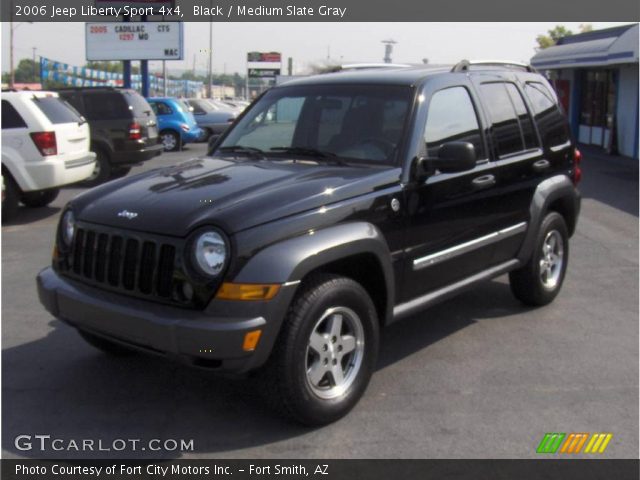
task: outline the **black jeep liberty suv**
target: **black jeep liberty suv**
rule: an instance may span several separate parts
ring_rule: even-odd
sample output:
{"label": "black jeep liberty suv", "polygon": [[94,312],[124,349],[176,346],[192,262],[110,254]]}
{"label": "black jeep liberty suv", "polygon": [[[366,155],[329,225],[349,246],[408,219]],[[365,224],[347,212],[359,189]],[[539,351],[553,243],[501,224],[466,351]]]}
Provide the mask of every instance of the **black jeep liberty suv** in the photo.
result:
{"label": "black jeep liberty suv", "polygon": [[51,267],[43,270],[37,279],[40,300],[51,314],[77,329],[87,342],[109,353],[137,350],[168,356],[195,366],[239,373],[257,371],[276,407],[301,423],[316,425],[332,422],[346,414],[363,394],[375,367],[381,328],[485,280],[508,273],[513,294],[528,306],[550,303],[561,289],[568,263],[569,243],[580,210],[580,158],[553,90],[543,76],[523,64],[462,62],[452,68],[394,68],[332,73],[294,81],[272,89],[260,96],[219,140],[207,157],[117,180],[87,191],[70,202],[61,215]]}

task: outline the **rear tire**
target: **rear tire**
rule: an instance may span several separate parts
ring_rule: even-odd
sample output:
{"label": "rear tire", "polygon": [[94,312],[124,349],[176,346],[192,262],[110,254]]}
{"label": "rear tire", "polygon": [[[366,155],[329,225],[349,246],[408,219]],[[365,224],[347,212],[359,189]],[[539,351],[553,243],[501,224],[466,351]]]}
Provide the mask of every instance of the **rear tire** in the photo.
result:
{"label": "rear tire", "polygon": [[36,208],[43,207],[48,205],[56,199],[59,194],[60,190],[56,188],[55,189],[51,189],[24,193],[21,198],[21,202],[27,207]]}
{"label": "rear tire", "polygon": [[17,214],[19,203],[20,192],[18,187],[15,182],[9,174],[3,175],[4,185],[4,197],[2,201],[2,218],[3,222],[12,220]]}
{"label": "rear tire", "polygon": [[179,135],[175,132],[170,130],[165,130],[160,133],[160,138],[164,148],[164,152],[176,151],[180,149],[181,145],[181,139]]}
{"label": "rear tire", "polygon": [[79,335],[89,344],[107,354],[114,356],[127,356],[132,355],[136,352],[119,344],[108,340],[102,337],[80,330],[78,330]]}
{"label": "rear tire", "polygon": [[569,257],[568,231],[563,217],[556,212],[549,212],[541,223],[532,255],[528,263],[518,270],[512,271],[509,275],[511,289],[514,296],[526,305],[541,306],[551,303],[558,294],[563,284]]}
{"label": "rear tire", "polygon": [[302,424],[313,426],[331,423],[346,415],[356,404],[364,393],[376,365],[379,340],[379,326],[376,310],[368,294],[361,285],[351,279],[334,275],[318,275],[308,280],[292,304],[285,320],[273,351],[263,373],[264,390],[273,406],[282,414]]}
{"label": "rear tire", "polygon": [[96,162],[94,170],[88,178],[81,182],[81,186],[91,187],[99,185],[109,180],[111,176],[112,169],[109,156],[109,155],[100,149],[95,150],[96,156]]}

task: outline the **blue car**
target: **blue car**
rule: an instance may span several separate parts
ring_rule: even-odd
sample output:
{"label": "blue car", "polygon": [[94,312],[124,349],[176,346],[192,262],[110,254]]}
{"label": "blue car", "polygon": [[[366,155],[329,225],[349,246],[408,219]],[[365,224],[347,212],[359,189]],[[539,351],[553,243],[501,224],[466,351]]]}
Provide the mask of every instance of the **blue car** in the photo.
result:
{"label": "blue car", "polygon": [[175,151],[180,149],[183,144],[198,141],[203,135],[203,131],[197,124],[193,115],[187,108],[183,101],[172,97],[153,97],[147,99],[157,117],[160,138],[165,151]]}

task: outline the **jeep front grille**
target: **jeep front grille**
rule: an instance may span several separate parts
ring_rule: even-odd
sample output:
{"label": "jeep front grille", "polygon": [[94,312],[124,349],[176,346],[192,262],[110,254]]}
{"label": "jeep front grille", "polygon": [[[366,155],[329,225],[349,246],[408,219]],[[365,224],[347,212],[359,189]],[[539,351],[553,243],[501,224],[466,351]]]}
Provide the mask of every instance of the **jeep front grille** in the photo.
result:
{"label": "jeep front grille", "polygon": [[165,243],[156,238],[151,239],[135,234],[123,235],[121,231],[116,232],[106,232],[95,229],[78,227],[75,236],[71,251],[68,256],[69,262],[67,273],[90,284],[103,285],[109,289],[145,296],[155,296],[169,300],[173,293],[176,253],[176,245],[169,243]]}

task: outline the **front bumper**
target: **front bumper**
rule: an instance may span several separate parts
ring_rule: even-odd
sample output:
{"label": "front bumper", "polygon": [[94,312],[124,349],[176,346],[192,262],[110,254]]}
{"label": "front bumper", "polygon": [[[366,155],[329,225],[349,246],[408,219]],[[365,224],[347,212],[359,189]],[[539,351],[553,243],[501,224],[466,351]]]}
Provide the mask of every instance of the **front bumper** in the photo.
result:
{"label": "front bumper", "polygon": [[[101,290],[87,286],[57,274],[52,268],[47,267],[37,275],[38,294],[41,302],[52,315],[74,327],[142,351],[167,356],[190,365],[241,373],[257,368],[263,364],[269,356],[295,288],[283,287],[275,298],[268,302],[212,301],[205,311],[194,311],[159,304]],[[242,347],[245,334],[256,329],[263,330],[257,349],[251,352],[244,351]]]}

